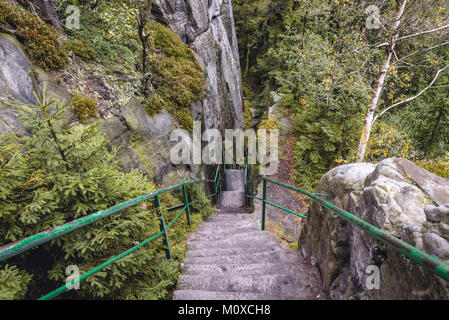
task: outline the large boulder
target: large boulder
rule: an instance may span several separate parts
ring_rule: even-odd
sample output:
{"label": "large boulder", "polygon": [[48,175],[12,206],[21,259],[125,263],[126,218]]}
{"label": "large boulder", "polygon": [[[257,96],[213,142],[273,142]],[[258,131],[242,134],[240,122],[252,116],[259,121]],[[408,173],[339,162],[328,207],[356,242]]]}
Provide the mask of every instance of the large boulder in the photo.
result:
{"label": "large boulder", "polygon": [[[341,166],[332,170],[322,177],[318,192],[332,195],[331,202],[337,206],[388,232],[396,237],[449,264],[449,181],[425,170],[405,159],[387,159],[377,165],[360,163]],[[304,254],[319,267],[325,288],[333,299],[447,299],[449,295],[449,284],[445,281],[351,224],[342,218],[316,203],[312,203],[308,212],[308,217],[300,238],[299,245]],[[366,284],[367,279],[372,273],[368,266],[378,266],[380,270],[380,289],[369,289]]]}

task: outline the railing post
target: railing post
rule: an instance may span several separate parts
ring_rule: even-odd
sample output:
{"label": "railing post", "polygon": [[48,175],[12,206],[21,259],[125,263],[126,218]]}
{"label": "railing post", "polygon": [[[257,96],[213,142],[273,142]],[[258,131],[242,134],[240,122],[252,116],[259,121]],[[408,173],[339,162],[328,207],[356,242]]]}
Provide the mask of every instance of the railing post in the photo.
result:
{"label": "railing post", "polygon": [[186,207],[186,211],[187,221],[188,225],[191,226],[190,207],[189,202],[188,203],[188,198],[186,186],[187,185],[183,184],[182,189],[184,201],[184,203]]}
{"label": "railing post", "polygon": [[154,202],[154,206],[158,211],[159,209],[160,219],[160,231],[164,233],[164,244],[167,248],[163,250],[165,250],[167,259],[172,260],[172,255],[168,236],[164,217],[163,208],[161,207],[161,203],[159,194],[155,197]]}
{"label": "railing post", "polygon": [[263,178],[263,194],[262,211],[262,231],[266,230],[265,229],[265,225],[266,211],[266,201],[267,183],[266,178]]}
{"label": "railing post", "polygon": [[250,197],[251,205],[251,212],[254,212],[255,211],[254,204],[254,181],[251,181],[251,199]]}

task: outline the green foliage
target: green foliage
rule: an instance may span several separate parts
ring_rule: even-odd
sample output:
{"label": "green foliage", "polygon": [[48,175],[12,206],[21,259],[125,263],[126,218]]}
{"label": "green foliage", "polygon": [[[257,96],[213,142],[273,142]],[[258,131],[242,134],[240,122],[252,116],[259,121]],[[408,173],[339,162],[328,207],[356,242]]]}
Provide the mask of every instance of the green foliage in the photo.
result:
{"label": "green foliage", "polygon": [[[66,106],[55,101],[48,102],[44,91],[41,105],[24,108],[14,104],[23,114],[22,119],[33,134],[29,136],[19,137],[13,134],[1,134],[0,140],[0,243],[4,244],[15,241],[131,199],[155,191],[155,187],[144,175],[137,171],[123,173],[116,156],[117,151],[97,128],[95,124],[87,126],[76,126],[66,130],[56,126]],[[34,289],[27,294],[27,298],[37,298],[66,282],[66,266],[75,265],[84,273],[159,232],[159,218],[151,202],[132,207],[65,236],[12,259],[7,262],[20,266],[22,272],[0,265],[0,297],[23,298],[28,283]],[[167,298],[176,281],[179,270],[179,261],[167,262],[159,247],[162,239],[158,239],[94,275],[81,283],[81,290],[66,293],[64,297],[123,299],[154,299]],[[187,231],[196,226],[202,215],[195,215],[193,227],[189,228],[181,217],[169,232],[170,240],[177,258],[183,256]],[[10,284],[18,287],[13,290],[2,285],[1,278],[15,278]],[[165,195],[162,200],[170,203],[179,203],[179,199]],[[173,213],[166,215],[167,222],[174,217]]]}
{"label": "green foliage", "polygon": [[95,60],[96,52],[91,48],[81,41],[77,40],[69,40],[64,43],[65,49],[69,52],[71,52],[80,57],[85,59],[86,60],[91,61]]}
{"label": "green foliage", "polygon": [[[100,6],[96,12],[91,10],[88,6],[76,3],[81,8],[80,23],[83,27],[78,30],[67,30],[68,35],[83,44],[83,48],[75,48],[74,53],[88,60],[94,60],[108,66],[112,69],[125,73],[136,73],[135,67],[139,62],[139,55],[141,48],[138,39],[135,23],[135,12],[123,2],[118,2],[111,6],[104,3]],[[75,1],[64,1],[65,5],[74,4]],[[74,47],[69,44],[69,49]]]}
{"label": "green foliage", "polygon": [[[405,109],[398,111],[401,114],[397,116],[398,120],[396,122],[408,135],[412,140],[413,144],[428,158],[438,158],[444,155],[449,149],[449,95],[446,86],[429,90],[423,96],[403,108]],[[432,75],[423,74],[416,76],[413,81],[417,86],[422,87],[426,85]],[[442,75],[438,83],[447,84],[449,80],[449,75]]]}
{"label": "green foliage", "polygon": [[190,198],[190,202],[198,200],[198,202],[192,205],[192,212],[199,214],[203,220],[207,220],[215,211],[210,201],[204,192],[198,184],[187,185],[187,191]]}
{"label": "green foliage", "polygon": [[26,293],[28,284],[31,280],[31,276],[13,266],[5,265],[2,269],[0,266],[0,300],[16,300],[23,299]]}
{"label": "green foliage", "polygon": [[66,65],[67,59],[67,53],[59,39],[59,35],[56,29],[42,21],[35,13],[31,13],[19,6],[12,6],[9,2],[2,0],[0,3],[0,26],[9,29],[13,28],[19,35],[19,39],[24,41],[25,49],[30,56],[32,62],[46,70],[57,70],[62,68]]}
{"label": "green foliage", "polygon": [[446,153],[445,157],[440,157],[432,160],[418,161],[417,164],[418,165],[427,170],[440,176],[444,178],[449,179],[449,152],[447,153]]}
{"label": "green foliage", "polygon": [[155,51],[152,57],[151,70],[152,77],[151,81],[153,86],[156,91],[156,95],[148,97],[144,102],[150,114],[154,114],[165,108],[179,123],[182,128],[191,131],[193,127],[193,121],[190,111],[194,102],[201,100],[205,87],[205,81],[202,73],[202,69],[193,52],[178,36],[166,27],[156,22],[151,22],[149,27],[151,31],[151,39],[154,43],[154,47]]}
{"label": "green foliage", "polygon": [[282,33],[284,13],[291,7],[290,1],[280,0],[257,0],[253,1],[241,0],[235,0],[233,3],[236,29],[238,36],[242,69],[245,76],[252,76],[259,79],[270,70],[262,70],[259,58],[271,47],[275,44],[277,36]]}
{"label": "green foliage", "polygon": [[72,97],[69,103],[69,108],[73,110],[78,118],[84,124],[90,117],[94,117],[98,116],[98,108],[95,100],[89,97],[78,92],[75,92]]}
{"label": "green foliage", "polygon": [[251,126],[253,117],[252,114],[250,101],[249,103],[248,100],[245,100],[243,107],[243,116],[244,120],[245,128],[249,128]]}
{"label": "green foliage", "polygon": [[415,158],[416,152],[409,138],[396,127],[379,122],[375,126],[371,134],[371,138],[368,144],[366,159],[367,162],[377,163],[387,158],[399,157],[411,159]]}
{"label": "green foliage", "polygon": [[246,50],[247,56],[241,54],[243,64],[249,61],[249,76],[258,84],[263,85],[263,89],[255,99],[256,114],[266,113],[266,108],[271,104],[270,91],[275,90],[284,95],[280,103],[288,110],[294,121],[294,128],[296,135],[295,153],[296,173],[296,182],[304,188],[313,188],[325,172],[337,165],[339,161],[353,159],[360,134],[363,116],[370,97],[370,88],[369,83],[360,72],[353,72],[364,63],[356,56],[349,53],[361,43],[360,36],[351,33],[363,11],[351,4],[341,5],[336,2],[325,3],[321,1],[261,1],[252,2],[236,1],[236,18],[242,50]]}

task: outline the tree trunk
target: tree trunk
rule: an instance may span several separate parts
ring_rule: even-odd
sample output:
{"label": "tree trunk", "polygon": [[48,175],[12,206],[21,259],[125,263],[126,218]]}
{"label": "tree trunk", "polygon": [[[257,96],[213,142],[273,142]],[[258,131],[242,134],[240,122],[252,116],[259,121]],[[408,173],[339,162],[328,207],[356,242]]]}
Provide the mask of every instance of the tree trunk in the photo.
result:
{"label": "tree trunk", "polygon": [[407,0],[404,0],[402,3],[398,12],[397,18],[393,28],[393,36],[390,44],[388,48],[388,53],[381,71],[379,75],[376,83],[376,87],[371,101],[370,106],[365,117],[364,126],[361,137],[358,149],[357,156],[357,162],[363,162],[365,157],[367,146],[370,136],[373,125],[376,119],[375,115],[378,105],[385,83],[387,76],[389,70],[391,65],[391,61],[395,47],[399,37],[399,30],[407,2]]}
{"label": "tree trunk", "polygon": [[139,11],[137,17],[138,31],[139,37],[142,47],[142,95],[147,96],[154,93],[154,89],[151,82],[152,76],[150,68],[150,58],[152,53],[152,48],[150,44],[150,34],[148,28],[148,24],[150,16],[153,0],[146,0],[144,3],[137,7]]}
{"label": "tree trunk", "polygon": [[57,29],[61,29],[61,24],[59,20],[59,18],[55,9],[51,1],[49,0],[33,0],[32,3],[37,12],[38,15],[45,21],[50,24]]}
{"label": "tree trunk", "polygon": [[358,149],[357,158],[357,162],[363,162],[366,152],[367,145],[370,137],[371,132],[375,118],[374,117],[377,106],[383,90],[387,74],[389,69],[391,65],[392,52],[391,50],[387,57],[381,72],[378,77],[376,88],[369,108],[365,117],[364,126]]}

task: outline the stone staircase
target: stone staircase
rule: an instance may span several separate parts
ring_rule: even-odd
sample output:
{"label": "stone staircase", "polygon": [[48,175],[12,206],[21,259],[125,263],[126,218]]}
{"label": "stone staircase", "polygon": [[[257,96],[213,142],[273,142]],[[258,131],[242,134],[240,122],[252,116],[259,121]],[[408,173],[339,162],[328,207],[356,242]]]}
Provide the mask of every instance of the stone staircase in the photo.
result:
{"label": "stone staircase", "polygon": [[221,208],[241,208],[245,206],[245,191],[244,187],[245,181],[245,172],[241,170],[226,170],[225,174],[226,178],[226,183],[227,191],[220,192],[219,197],[218,203]]}
{"label": "stone staircase", "polygon": [[190,234],[187,246],[187,253],[181,267],[181,274],[178,279],[177,289],[174,293],[174,300],[285,300],[320,299],[324,298],[318,271],[313,267],[305,262],[300,253],[283,246],[269,232],[260,230],[260,224],[254,215],[246,213],[244,209],[244,194],[243,189],[244,173],[233,170],[226,170],[227,187],[228,191],[222,192],[219,198],[220,210],[208,221],[202,224],[197,232]]}

